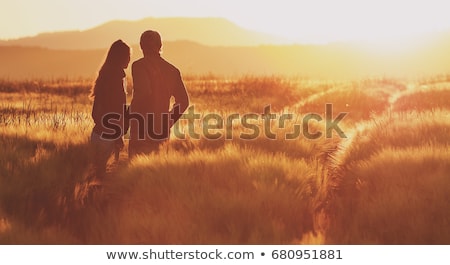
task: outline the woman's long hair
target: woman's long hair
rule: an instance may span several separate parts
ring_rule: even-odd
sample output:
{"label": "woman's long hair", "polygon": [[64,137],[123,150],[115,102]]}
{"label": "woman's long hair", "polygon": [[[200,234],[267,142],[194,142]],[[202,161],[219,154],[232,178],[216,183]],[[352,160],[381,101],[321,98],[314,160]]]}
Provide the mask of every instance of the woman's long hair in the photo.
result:
{"label": "woman's long hair", "polygon": [[99,86],[99,81],[104,78],[103,76],[107,71],[112,69],[121,70],[123,66],[124,61],[130,54],[130,47],[125,43],[119,39],[112,44],[107,54],[105,61],[99,71],[97,78],[91,92],[90,96],[93,100],[98,93],[101,86]]}

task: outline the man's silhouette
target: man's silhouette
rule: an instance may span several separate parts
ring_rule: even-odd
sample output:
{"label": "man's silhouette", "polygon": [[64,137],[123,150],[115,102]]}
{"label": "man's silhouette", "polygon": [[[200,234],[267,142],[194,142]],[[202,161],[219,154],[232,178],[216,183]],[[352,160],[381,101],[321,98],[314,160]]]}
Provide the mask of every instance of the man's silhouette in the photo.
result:
{"label": "man's silhouette", "polygon": [[[141,36],[140,44],[144,57],[136,61],[132,65],[133,91],[133,98],[129,108],[130,128],[129,155],[131,157],[137,154],[150,153],[157,150],[162,143],[169,139],[170,129],[174,123],[178,120],[189,105],[189,98],[182,80],[180,72],[176,67],[166,61],[160,56],[160,52],[162,45],[161,38],[158,32],[149,30],[144,32]],[[172,96],[175,100],[174,106],[169,106]]]}

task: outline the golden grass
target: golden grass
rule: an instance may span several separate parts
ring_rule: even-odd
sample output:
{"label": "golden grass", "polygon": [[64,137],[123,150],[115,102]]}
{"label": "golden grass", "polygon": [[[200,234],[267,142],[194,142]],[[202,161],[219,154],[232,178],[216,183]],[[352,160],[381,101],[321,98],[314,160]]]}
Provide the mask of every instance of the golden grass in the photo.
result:
{"label": "golden grass", "polygon": [[448,146],[440,147],[423,146],[403,149],[391,148],[383,149],[369,159],[361,161],[349,168],[345,177],[355,180],[354,187],[346,189],[334,202],[335,211],[345,211],[345,214],[340,213],[333,215],[334,219],[329,231],[328,243],[351,244],[448,244],[450,218],[447,213],[449,192],[450,152]]}
{"label": "golden grass", "polygon": [[[344,82],[271,76],[263,77],[250,76],[234,79],[206,76],[186,78],[186,85],[196,110],[202,115],[215,112],[224,116],[251,113],[260,114],[269,103],[274,114],[293,113],[294,119],[286,122],[285,128],[276,130],[279,120],[272,121],[271,126],[277,137],[271,140],[263,136],[250,140],[238,138],[246,130],[241,123],[233,123],[233,139],[195,139],[189,136],[184,140],[172,138],[159,154],[138,157],[129,162],[125,150],[118,164],[111,163],[108,178],[100,184],[91,178],[91,154],[88,141],[92,123],[90,116],[91,102],[88,98],[90,82],[86,80],[52,80],[48,81],[0,82],[0,234],[0,243],[9,244],[450,244],[450,226],[448,210],[450,145],[447,79],[443,77],[419,80],[370,79],[351,82]],[[289,141],[283,137],[308,113],[324,113],[326,103],[333,103],[334,117],[340,112],[349,112],[340,125],[348,138],[341,139],[336,135],[310,140],[301,135]],[[323,130],[326,120],[311,124],[311,130]],[[195,123],[195,131],[202,132],[202,120]],[[181,127],[186,130],[186,121],[181,121]]]}
{"label": "golden grass", "polygon": [[[134,242],[156,244],[252,244],[289,243],[296,239],[300,239],[303,233],[312,229],[312,224],[309,201],[312,194],[310,185],[313,174],[312,168],[305,162],[297,162],[280,154],[272,155],[228,144],[224,148],[214,151],[195,151],[187,153],[170,150],[160,155],[142,156],[132,161],[129,167],[120,172],[108,182],[105,197],[108,203],[104,209],[111,229],[118,231],[112,239],[119,244],[129,244]],[[107,238],[111,239],[108,230],[94,229],[98,232],[89,232],[99,237],[98,242],[107,243],[101,240]]]}

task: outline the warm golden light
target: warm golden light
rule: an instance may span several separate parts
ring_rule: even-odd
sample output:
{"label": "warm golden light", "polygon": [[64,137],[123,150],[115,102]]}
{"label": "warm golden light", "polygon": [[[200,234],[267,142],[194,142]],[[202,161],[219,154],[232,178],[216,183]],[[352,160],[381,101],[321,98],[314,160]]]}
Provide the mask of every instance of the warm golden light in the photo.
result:
{"label": "warm golden light", "polygon": [[189,1],[155,1],[133,0],[125,2],[119,1],[90,1],[86,0],[76,1],[57,1],[45,0],[41,1],[11,1],[2,4],[0,12],[0,24],[15,26],[3,27],[0,33],[0,39],[16,38],[21,36],[32,35],[42,32],[75,29],[86,29],[114,19],[123,19],[134,20],[146,17],[221,17],[226,18],[246,28],[279,36],[288,42],[315,43],[322,43],[340,41],[365,41],[369,42],[415,36],[426,33],[431,33],[450,29],[450,19],[448,19],[446,1],[435,0],[427,1],[391,1],[387,0],[369,1],[346,0],[340,1],[327,0],[311,1],[304,0],[298,1],[289,0],[269,1],[209,1],[205,0]]}

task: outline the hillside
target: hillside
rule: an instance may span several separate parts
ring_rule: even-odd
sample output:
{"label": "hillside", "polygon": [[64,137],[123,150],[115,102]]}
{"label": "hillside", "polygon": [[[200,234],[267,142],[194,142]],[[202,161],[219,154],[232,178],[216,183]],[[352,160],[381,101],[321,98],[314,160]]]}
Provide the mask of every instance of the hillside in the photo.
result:
{"label": "hillside", "polygon": [[112,21],[90,29],[82,31],[75,31],[44,33],[35,36],[0,42],[1,46],[36,46],[54,49],[72,49],[79,50],[107,48],[115,39],[121,39],[130,44],[138,44],[140,35],[144,30],[153,29],[159,31],[165,41],[172,41],[185,40],[197,42],[204,45],[221,46],[248,46],[264,44],[277,44],[286,43],[286,40],[269,35],[244,29],[225,19],[219,18],[145,18],[145,19],[134,21],[126,21],[122,20]]}
{"label": "hillside", "polygon": [[[448,40],[435,43],[424,48],[394,55],[382,55],[375,53],[371,53],[362,48],[349,45],[337,44],[318,46],[290,45],[243,47],[230,47],[208,46],[186,41],[165,42],[163,48],[163,57],[178,67],[184,75],[195,74],[237,75],[242,74],[263,75],[281,74],[306,76],[316,78],[357,78],[382,75],[391,76],[411,76],[446,73],[450,72],[450,55],[447,51],[450,44]],[[19,79],[74,77],[93,78],[104,59],[107,49],[83,50],[57,50],[35,47],[20,47],[2,46],[0,50],[0,56],[2,60],[0,66],[0,78]],[[139,47],[134,45],[132,60],[136,59],[142,55]]]}
{"label": "hillside", "polygon": [[377,46],[372,43],[359,44],[351,43],[334,43],[326,45],[310,45],[290,44],[287,40],[241,28],[225,19],[219,18],[147,18],[136,21],[112,21],[88,30],[63,32],[43,33],[36,36],[0,42],[0,78],[20,79],[74,77],[93,78],[104,58],[108,47],[114,40],[122,39],[133,47],[133,60],[142,55],[138,44],[140,34],[147,29],[156,29],[162,34],[164,43],[163,48],[163,57],[179,67],[183,74],[200,74],[235,75],[244,74],[261,75],[274,74],[297,75],[318,78],[355,78],[384,75],[391,76],[411,76],[446,73],[450,72],[450,55],[447,50],[450,45],[450,33],[442,33],[431,35],[426,35],[403,41],[402,45],[386,46]]}

